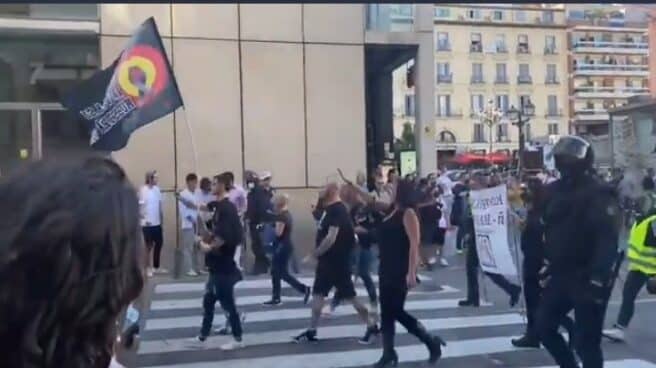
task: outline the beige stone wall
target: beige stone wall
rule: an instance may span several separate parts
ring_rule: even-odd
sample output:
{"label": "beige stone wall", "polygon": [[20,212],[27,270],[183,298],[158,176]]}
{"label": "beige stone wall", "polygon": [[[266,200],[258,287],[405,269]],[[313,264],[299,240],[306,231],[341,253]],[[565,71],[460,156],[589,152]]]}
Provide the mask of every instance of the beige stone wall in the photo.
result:
{"label": "beige stone wall", "polygon": [[240,182],[244,169],[272,171],[275,184],[292,195],[292,206],[297,223],[296,237],[313,239],[314,226],[310,220],[309,205],[315,198],[315,186],[322,185],[338,166],[350,177],[365,166],[364,43],[364,5],[350,4],[101,4],[101,53],[103,66],[107,66],[115,59],[135,28],[150,16],[154,16],[173,65],[186,108],[164,118],[137,131],[126,148],[114,155],[137,185],[141,185],[146,169],[159,170],[162,189],[166,192],[165,233],[167,247],[172,248],[177,227],[174,200],[170,193],[184,185],[184,176],[193,170],[206,177],[225,170],[232,170]]}

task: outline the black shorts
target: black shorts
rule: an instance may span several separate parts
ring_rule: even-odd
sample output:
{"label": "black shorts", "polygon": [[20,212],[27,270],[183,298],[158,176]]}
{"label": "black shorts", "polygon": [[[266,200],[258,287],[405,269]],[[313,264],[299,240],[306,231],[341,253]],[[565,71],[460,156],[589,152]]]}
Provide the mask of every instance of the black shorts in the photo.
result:
{"label": "black shorts", "polygon": [[434,240],[433,242],[438,245],[444,245],[445,241],[446,229],[444,228],[437,228],[434,234]]}
{"label": "black shorts", "polygon": [[351,278],[351,272],[348,266],[344,267],[336,267],[333,265],[319,262],[316,270],[313,288],[313,295],[320,295],[326,298],[333,287],[336,289],[335,297],[338,299],[343,300],[353,299],[356,295],[355,287]]}
{"label": "black shorts", "polygon": [[156,246],[161,246],[163,241],[162,227],[159,225],[157,226],[146,226],[142,227],[142,230],[145,242],[148,247],[155,245]]}

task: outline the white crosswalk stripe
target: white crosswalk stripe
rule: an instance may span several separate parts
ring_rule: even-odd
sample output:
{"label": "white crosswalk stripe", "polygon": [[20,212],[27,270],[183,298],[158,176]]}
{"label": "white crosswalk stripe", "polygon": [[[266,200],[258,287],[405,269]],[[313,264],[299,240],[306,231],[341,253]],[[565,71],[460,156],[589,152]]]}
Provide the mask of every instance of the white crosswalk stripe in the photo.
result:
{"label": "white crosswalk stripe", "polygon": [[[238,309],[246,312],[247,318],[243,325],[245,349],[224,353],[219,347],[232,339],[226,336],[211,336],[204,342],[196,341],[195,335],[199,330],[202,317],[202,295],[204,288],[204,279],[193,282],[163,283],[156,286],[149,311],[143,315],[146,319],[138,354],[137,366],[163,368],[250,368],[278,366],[288,368],[337,368],[369,366],[381,356],[380,344],[368,346],[359,345],[355,340],[363,335],[365,326],[355,318],[356,312],[348,305],[339,306],[332,314],[332,318],[323,320],[318,331],[320,343],[300,346],[291,343],[291,337],[299,333],[310,321],[310,308],[302,304],[303,296],[283,296],[284,306],[266,307],[260,304],[271,298],[270,279],[240,281],[236,288]],[[443,335],[449,344],[444,350],[443,359],[456,361],[466,358],[484,357],[488,354],[502,357],[527,351],[511,346],[510,340],[523,332],[525,320],[521,314],[504,306],[497,306],[484,302],[478,309],[458,308],[458,297],[463,298],[463,291],[443,284],[440,291],[413,291],[409,293],[405,308],[412,314],[416,314],[428,330]],[[397,350],[401,365],[426,360],[428,356],[426,346],[408,338],[406,330],[397,324]],[[605,362],[607,368],[656,368],[655,363],[624,357],[628,359]],[[551,359],[539,350],[531,350],[541,359],[535,360],[545,368],[555,368]],[[218,305],[214,324],[223,325],[225,318]],[[309,285],[314,280],[310,277],[304,277],[299,280]],[[366,290],[360,287],[356,290],[360,296],[366,295]],[[435,282],[425,276],[422,280]]]}

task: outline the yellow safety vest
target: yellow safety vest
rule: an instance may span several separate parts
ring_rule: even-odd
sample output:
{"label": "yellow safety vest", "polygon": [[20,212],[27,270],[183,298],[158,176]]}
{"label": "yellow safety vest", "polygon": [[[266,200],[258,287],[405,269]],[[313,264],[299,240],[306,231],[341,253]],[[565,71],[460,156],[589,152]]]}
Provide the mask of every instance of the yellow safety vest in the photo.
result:
{"label": "yellow safety vest", "polygon": [[656,214],[646,219],[639,223],[635,223],[632,228],[629,237],[629,241],[628,258],[630,262],[629,267],[630,270],[638,271],[648,275],[656,275],[656,247],[646,245],[648,232],[651,231],[651,223],[656,220]]}

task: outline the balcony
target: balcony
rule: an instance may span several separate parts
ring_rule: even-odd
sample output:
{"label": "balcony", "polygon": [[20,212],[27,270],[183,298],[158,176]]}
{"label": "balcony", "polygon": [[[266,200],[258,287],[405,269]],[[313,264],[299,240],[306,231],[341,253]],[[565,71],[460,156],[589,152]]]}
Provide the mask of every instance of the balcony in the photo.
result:
{"label": "balcony", "polygon": [[471,44],[470,45],[470,53],[482,53],[483,49],[482,44],[478,43],[473,43]]}
{"label": "balcony", "polygon": [[648,88],[636,87],[607,87],[585,86],[574,87],[574,95],[578,98],[620,98],[625,99],[637,95],[645,95],[649,94]]}
{"label": "balcony", "polygon": [[607,75],[618,76],[637,76],[648,77],[649,75],[648,65],[606,64],[581,64],[577,63],[574,67],[574,74],[584,76],[603,76]]}
{"label": "balcony", "polygon": [[482,75],[472,75],[471,78],[470,82],[472,85],[476,85],[485,84],[485,83],[484,79]]}
{"label": "balcony", "polygon": [[560,83],[559,79],[555,76],[547,76],[545,79],[545,85],[556,85],[560,84]]}
{"label": "balcony", "polygon": [[367,30],[381,32],[412,32],[414,29],[414,8],[412,4],[367,4]]}
{"label": "balcony", "polygon": [[451,51],[451,46],[450,42],[446,41],[441,41],[437,43],[437,45],[436,50],[439,51],[447,51],[445,52]]}
{"label": "balcony", "polygon": [[507,76],[497,76],[494,83],[497,84],[509,84],[509,82]]}
{"label": "balcony", "polygon": [[508,50],[506,45],[504,44],[497,44],[494,49],[495,49],[496,53],[500,54],[504,54],[508,53]]}
{"label": "balcony", "polygon": [[436,118],[439,119],[460,118],[464,117],[463,116],[462,110],[457,110],[457,111],[449,109],[448,108],[446,112],[441,111],[440,112],[438,107],[436,114]]}
{"label": "balcony", "polygon": [[517,78],[517,83],[520,84],[532,84],[532,77],[529,75],[519,75]]}
{"label": "balcony", "polygon": [[447,73],[449,74],[438,74],[437,77],[437,83],[440,84],[451,84],[452,82],[452,73]]}
{"label": "balcony", "polygon": [[648,44],[645,42],[617,42],[595,41],[579,41],[574,43],[573,48],[573,52],[588,53],[612,53],[635,54],[648,55]]}
{"label": "balcony", "polygon": [[547,118],[555,118],[562,117],[563,115],[563,111],[562,109],[554,108],[549,108],[545,113],[544,117]]}
{"label": "balcony", "polygon": [[519,44],[517,47],[517,54],[530,54],[530,49],[528,45],[529,44]]}
{"label": "balcony", "polygon": [[547,55],[557,55],[558,53],[557,49],[554,44],[549,46],[545,46],[544,50],[544,54]]}
{"label": "balcony", "polygon": [[575,108],[575,117],[574,117],[576,121],[609,121],[609,116],[608,111],[604,109],[594,108]]}

